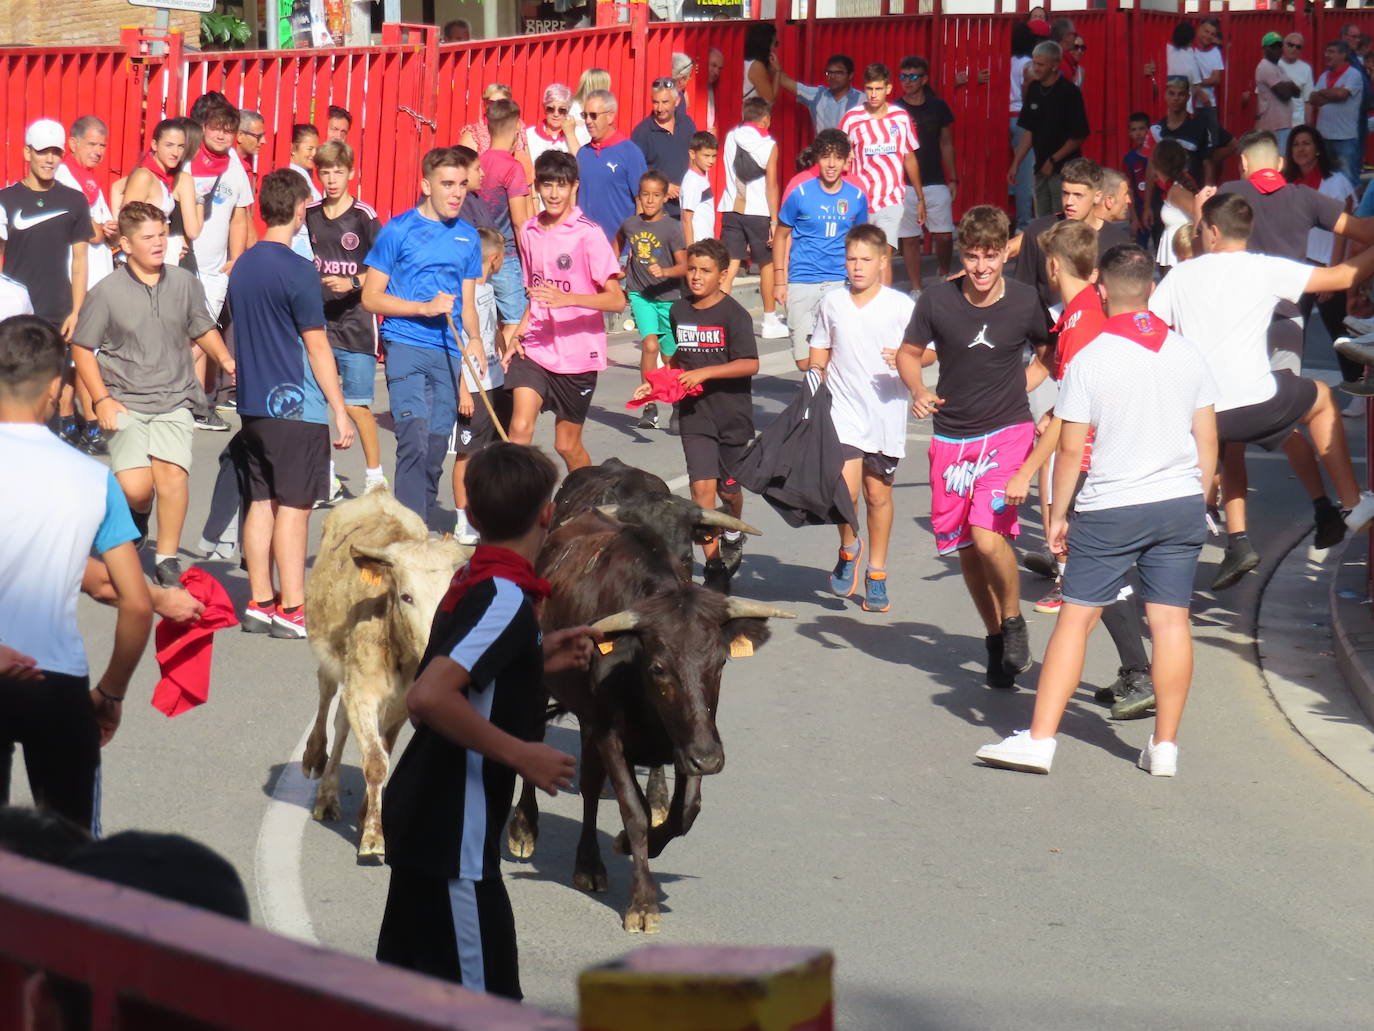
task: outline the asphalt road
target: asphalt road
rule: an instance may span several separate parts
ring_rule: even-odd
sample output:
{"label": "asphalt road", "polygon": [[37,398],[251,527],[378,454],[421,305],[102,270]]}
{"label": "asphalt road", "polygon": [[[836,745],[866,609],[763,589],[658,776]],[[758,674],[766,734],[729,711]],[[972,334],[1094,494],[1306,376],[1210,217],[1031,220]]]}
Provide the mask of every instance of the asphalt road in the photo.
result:
{"label": "asphalt road", "polygon": [[[974,749],[1028,724],[1035,673],[1013,694],[982,687],[982,633],[954,565],[933,554],[924,445],[928,428],[913,424],[897,482],[890,613],[872,615],[824,590],[837,539],[830,528],[791,530],[754,497],[745,513],[766,535],[750,541],[736,592],[796,611],[754,657],[728,664],[719,721],[728,763],[704,784],[704,809],[694,828],[652,864],[663,893],[662,943],[821,944],[837,954],[838,1022],[845,1029],[980,1028],[1326,1028],[1367,1026],[1374,1007],[1369,929],[1374,923],[1374,800],[1308,748],[1280,715],[1263,686],[1250,633],[1262,580],[1309,509],[1284,461],[1259,455],[1252,463],[1253,533],[1267,562],[1231,593],[1195,598],[1196,670],[1176,780],[1153,779],[1133,767],[1150,721],[1112,724],[1090,695],[1116,671],[1106,634],[1094,638],[1084,684],[1066,715],[1054,774],[1046,778],[991,770],[973,762]],[[136,828],[182,831],[225,853],[248,884],[257,922],[365,956],[374,951],[388,871],[354,859],[360,775],[352,742],[344,763],[344,821],[321,825],[308,819],[298,774],[289,771],[316,708],[316,688],[309,646],[230,631],[218,635],[210,703],[170,722],[147,704],[157,673],[150,653],[139,670],[121,730],[104,755],[105,829]],[[586,896],[569,883],[581,804],[570,792],[543,802],[542,836],[534,860],[504,864],[520,934],[523,984],[532,1005],[572,1013],[577,971],[645,943],[621,930],[619,913],[628,895],[628,861],[609,850],[619,823],[613,800],[602,805],[600,827],[611,879],[607,895]],[[598,388],[586,440],[596,461],[614,455],[673,479],[685,471],[676,437],[637,430],[622,404],[635,383],[633,351],[622,339]],[[797,377],[775,341],[754,388],[760,424],[789,399]],[[198,538],[222,436],[198,433],[188,545]],[[111,614],[83,599],[80,617],[95,668],[109,651]],[[1053,619],[1029,611],[1046,584],[1027,575],[1023,589],[1035,656],[1041,656]],[[247,581],[234,564],[206,563],[242,605]],[[356,448],[338,461],[347,485],[360,490],[364,465]],[[578,751],[571,724],[551,727],[549,742]],[[1205,586],[1220,553],[1209,546],[1198,579]],[[542,424],[538,441],[551,446],[551,425]]]}

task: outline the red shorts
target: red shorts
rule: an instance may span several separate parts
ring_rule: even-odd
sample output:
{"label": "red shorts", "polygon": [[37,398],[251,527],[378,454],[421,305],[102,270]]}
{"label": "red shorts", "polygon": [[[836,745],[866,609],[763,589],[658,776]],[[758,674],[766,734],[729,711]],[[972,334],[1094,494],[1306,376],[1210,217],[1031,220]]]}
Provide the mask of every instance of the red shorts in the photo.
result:
{"label": "red shorts", "polygon": [[1007,481],[1020,469],[1034,444],[1034,423],[1027,422],[1003,428],[982,436],[966,438],[933,437],[929,451],[932,504],[932,525],[939,555],[950,554],[972,543],[972,528],[976,526],[1013,538],[1019,534],[1017,508],[1003,503]]}

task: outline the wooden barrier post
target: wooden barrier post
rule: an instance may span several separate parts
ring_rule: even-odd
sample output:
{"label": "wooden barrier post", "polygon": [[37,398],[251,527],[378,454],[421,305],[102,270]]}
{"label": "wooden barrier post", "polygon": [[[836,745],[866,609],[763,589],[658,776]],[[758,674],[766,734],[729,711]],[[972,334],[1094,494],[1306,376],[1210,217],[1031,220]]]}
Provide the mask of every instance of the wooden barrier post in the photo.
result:
{"label": "wooden barrier post", "polygon": [[827,950],[804,948],[745,948],[650,946],[609,964],[584,971],[579,980],[579,1031],[721,1031],[834,1031],[833,956]]}

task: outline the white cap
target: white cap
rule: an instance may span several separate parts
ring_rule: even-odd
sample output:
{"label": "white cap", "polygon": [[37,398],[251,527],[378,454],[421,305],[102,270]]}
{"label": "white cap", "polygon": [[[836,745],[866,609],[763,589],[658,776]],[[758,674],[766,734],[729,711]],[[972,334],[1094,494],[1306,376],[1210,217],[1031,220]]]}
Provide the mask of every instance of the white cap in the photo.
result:
{"label": "white cap", "polygon": [[67,133],[61,123],[51,119],[41,119],[28,126],[25,135],[25,145],[35,151],[40,151],[55,148],[65,150]]}

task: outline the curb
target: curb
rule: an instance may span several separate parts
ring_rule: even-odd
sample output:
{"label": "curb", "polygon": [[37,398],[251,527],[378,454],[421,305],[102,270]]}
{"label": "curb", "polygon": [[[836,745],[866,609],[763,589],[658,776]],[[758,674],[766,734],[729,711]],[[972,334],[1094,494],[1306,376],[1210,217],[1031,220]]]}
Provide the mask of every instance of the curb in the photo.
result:
{"label": "curb", "polygon": [[1331,622],[1336,658],[1345,681],[1367,718],[1374,720],[1374,624],[1368,604],[1367,566],[1369,558],[1369,536],[1363,533],[1358,541],[1351,540],[1342,552],[1328,592]]}

